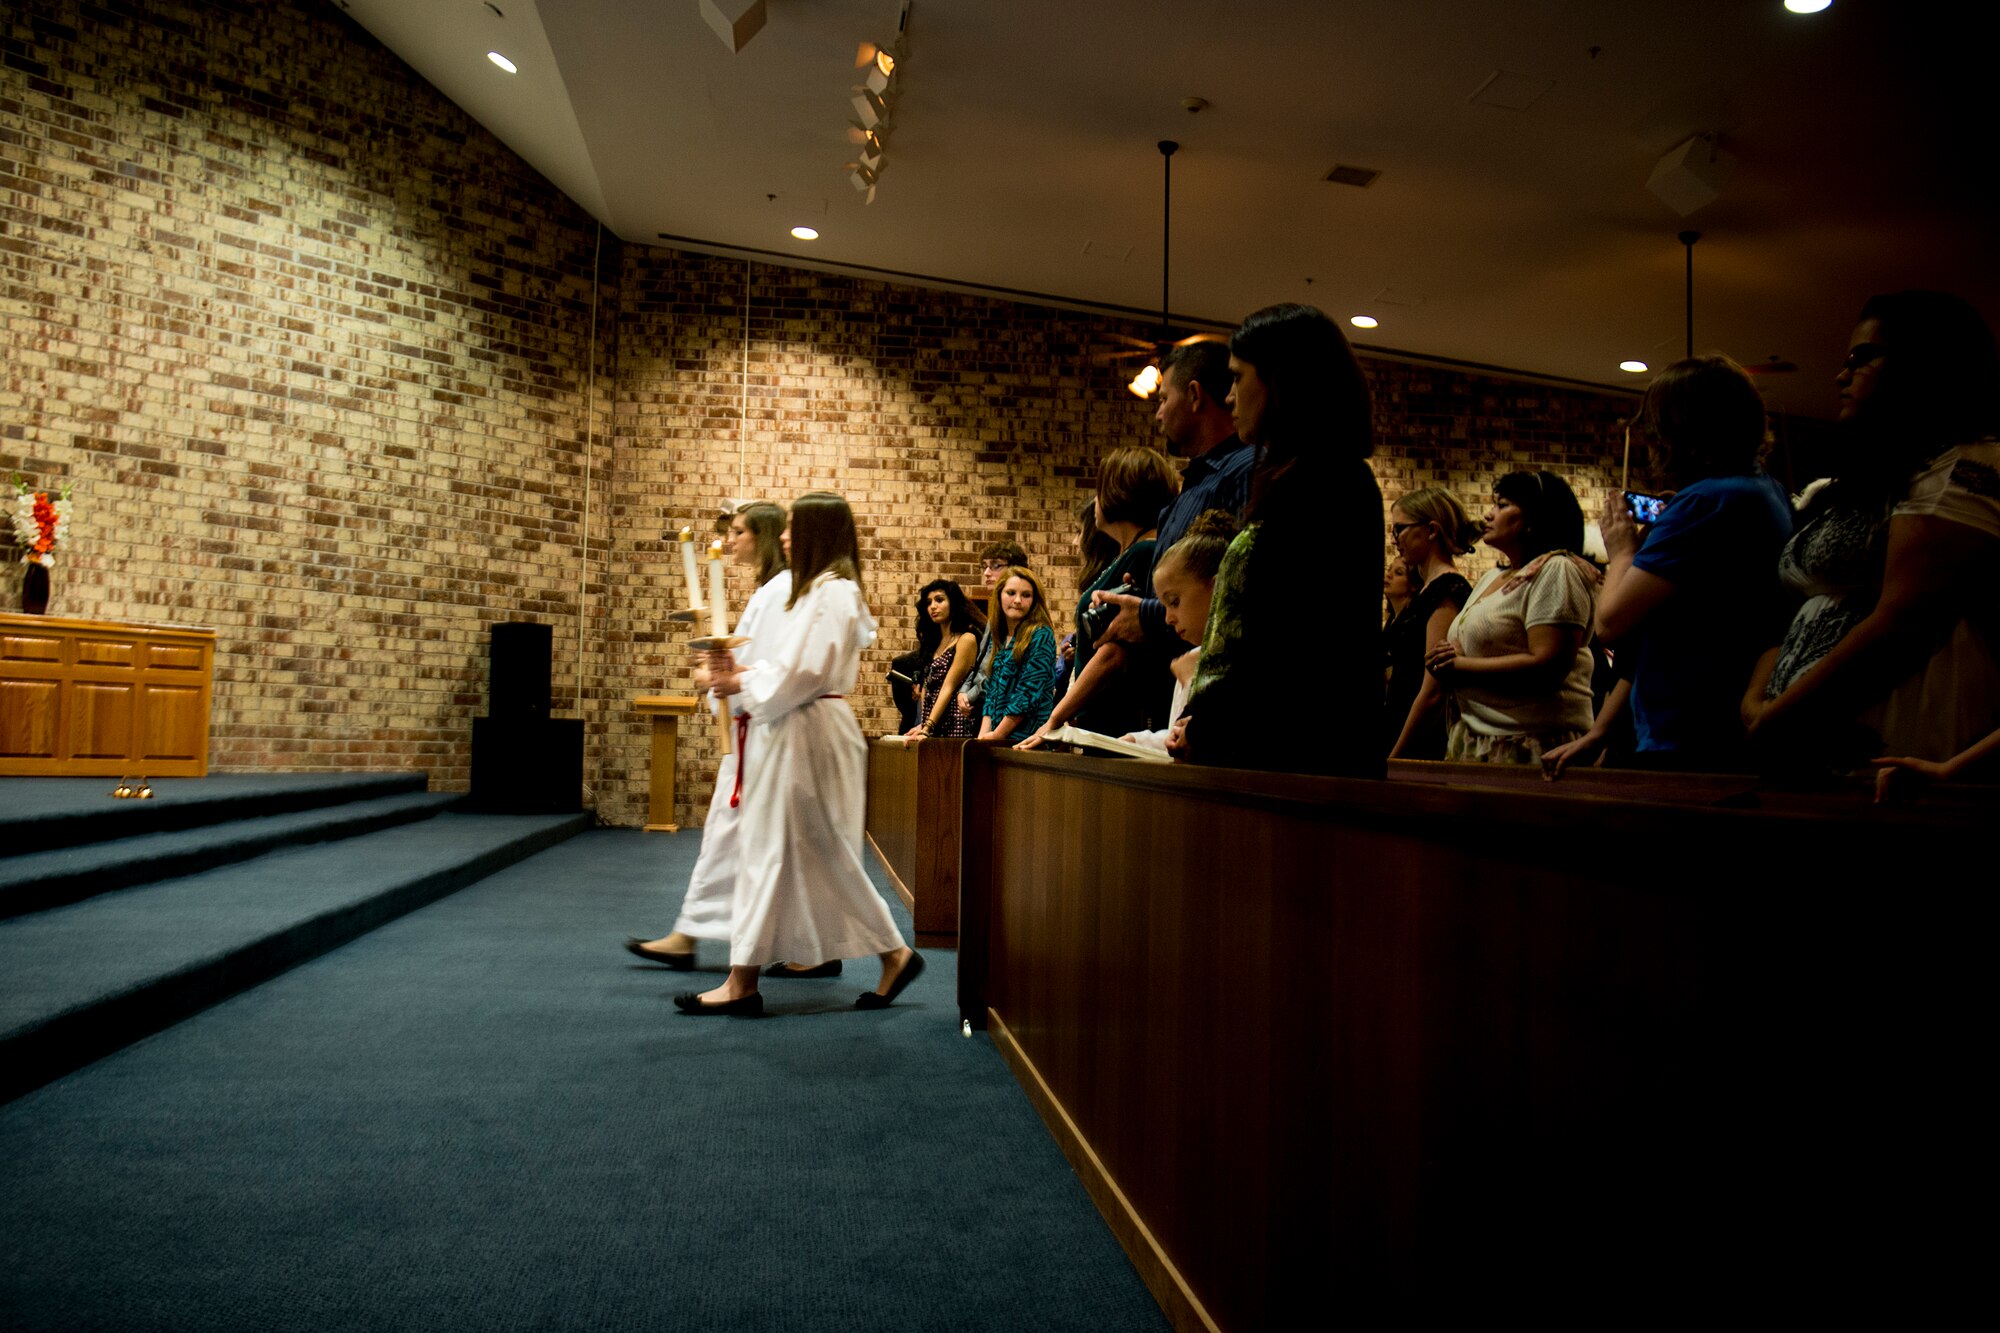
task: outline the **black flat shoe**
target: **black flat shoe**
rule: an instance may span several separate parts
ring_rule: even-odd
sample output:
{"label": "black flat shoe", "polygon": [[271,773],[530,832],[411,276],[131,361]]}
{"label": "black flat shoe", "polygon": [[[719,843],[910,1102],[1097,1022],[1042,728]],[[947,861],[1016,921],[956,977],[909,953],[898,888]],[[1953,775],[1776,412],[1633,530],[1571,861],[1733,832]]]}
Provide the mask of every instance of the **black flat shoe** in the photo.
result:
{"label": "black flat shoe", "polygon": [[861,994],[855,1003],[855,1008],[863,1010],[875,1010],[889,1007],[917,977],[922,974],[925,965],[921,955],[913,951],[911,957],[892,983],[887,994],[869,992]]}
{"label": "black flat shoe", "polygon": [[762,976],[770,978],[810,979],[834,977],[842,974],[842,961],[835,959],[815,966],[802,967],[786,962],[775,962],[764,969]]}
{"label": "black flat shoe", "polygon": [[636,937],[628,937],[624,947],[630,952],[646,961],[660,963],[673,970],[691,970],[695,961],[695,952],[691,950],[681,953],[653,950],[647,947],[648,942]]}
{"label": "black flat shoe", "polygon": [[698,1016],[734,1016],[760,1018],[764,1016],[763,999],[760,992],[754,992],[735,1000],[718,1003],[704,1002],[698,993],[684,993],[676,996],[674,1002],[683,1014]]}

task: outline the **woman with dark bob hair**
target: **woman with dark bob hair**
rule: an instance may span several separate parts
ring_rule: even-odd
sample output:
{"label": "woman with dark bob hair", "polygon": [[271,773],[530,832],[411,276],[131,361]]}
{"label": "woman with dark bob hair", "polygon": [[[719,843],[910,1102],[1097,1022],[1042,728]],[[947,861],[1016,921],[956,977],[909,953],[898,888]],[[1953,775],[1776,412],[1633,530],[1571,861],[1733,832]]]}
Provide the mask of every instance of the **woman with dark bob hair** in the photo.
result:
{"label": "woman with dark bob hair", "polygon": [[1569,486],[1552,471],[1510,473],[1497,481],[1481,540],[1501,555],[1503,564],[1482,577],[1442,642],[1429,652],[1425,665],[1452,694],[1446,758],[1458,762],[1539,763],[1552,750],[1581,738],[1591,726],[1593,657],[1587,645],[1595,593],[1595,570],[1578,555],[1585,531],[1581,508]]}
{"label": "woman with dark bob hair", "polygon": [[1585,739],[1547,755],[1553,774],[1599,750],[1622,711],[1632,714],[1635,766],[1728,772],[1747,767],[1746,737],[1738,713],[1741,694],[1778,611],[1777,557],[1793,526],[1785,491],[1759,468],[1766,440],[1765,404],[1746,373],[1725,356],[1684,359],[1668,367],[1649,385],[1629,432],[1645,445],[1653,487],[1672,496],[1652,524],[1641,529],[1619,492],[1608,495],[1599,519],[1609,561],[1594,613],[1596,634],[1619,651],[1621,674]]}
{"label": "woman with dark bob hair", "polygon": [[916,604],[920,659],[925,663],[919,721],[906,735],[912,739],[971,736],[976,734],[976,718],[956,707],[958,688],[974,665],[978,641],[972,609],[957,582],[938,578],[925,585],[918,593]]}
{"label": "woman with dark bob hair", "polygon": [[2000,726],[2000,669],[1995,660],[1995,623],[2000,614],[1992,571],[2000,546],[2000,361],[1992,333],[1978,312],[1958,297],[1931,291],[1905,291],[1867,301],[1839,373],[1838,476],[1809,501],[1780,560],[1780,580],[1805,599],[1778,647],[1761,658],[1741,709],[1755,744],[1771,761],[1850,764],[1882,752],[1942,762]]}
{"label": "woman with dark bob hair", "polygon": [[[1380,620],[1375,582],[1354,572],[1379,566],[1383,498],[1367,462],[1373,446],[1370,396],[1362,371],[1339,327],[1317,308],[1288,303],[1254,311],[1230,339],[1231,407],[1238,436],[1259,450],[1243,530],[1233,539],[1217,573],[1198,671],[1184,716],[1170,735],[1170,750],[1188,761],[1243,768],[1379,777],[1385,770],[1378,726],[1382,681],[1377,650]],[[1301,717],[1347,720],[1345,724],[1297,725]]]}

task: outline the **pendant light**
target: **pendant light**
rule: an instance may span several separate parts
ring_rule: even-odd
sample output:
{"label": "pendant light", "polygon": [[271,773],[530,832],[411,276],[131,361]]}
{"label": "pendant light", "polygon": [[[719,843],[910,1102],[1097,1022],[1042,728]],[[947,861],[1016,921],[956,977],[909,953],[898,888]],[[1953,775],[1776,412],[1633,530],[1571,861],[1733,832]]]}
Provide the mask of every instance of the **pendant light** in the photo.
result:
{"label": "pendant light", "polygon": [[1159,361],[1169,341],[1170,321],[1170,277],[1171,159],[1180,146],[1176,141],[1164,140],[1157,144],[1163,163],[1162,260],[1162,308],[1154,360],[1148,363],[1127,386],[1136,397],[1148,398],[1159,385],[1161,373]]}

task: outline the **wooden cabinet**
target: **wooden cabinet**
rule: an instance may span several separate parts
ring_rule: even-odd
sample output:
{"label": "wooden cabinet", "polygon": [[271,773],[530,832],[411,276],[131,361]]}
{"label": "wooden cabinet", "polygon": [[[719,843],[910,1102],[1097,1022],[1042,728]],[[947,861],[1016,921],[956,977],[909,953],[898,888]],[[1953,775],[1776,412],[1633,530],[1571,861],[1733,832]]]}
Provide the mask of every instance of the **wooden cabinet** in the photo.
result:
{"label": "wooden cabinet", "polygon": [[206,775],[215,634],[212,630],[180,626],[126,624],[0,613],[0,775],[189,777]]}

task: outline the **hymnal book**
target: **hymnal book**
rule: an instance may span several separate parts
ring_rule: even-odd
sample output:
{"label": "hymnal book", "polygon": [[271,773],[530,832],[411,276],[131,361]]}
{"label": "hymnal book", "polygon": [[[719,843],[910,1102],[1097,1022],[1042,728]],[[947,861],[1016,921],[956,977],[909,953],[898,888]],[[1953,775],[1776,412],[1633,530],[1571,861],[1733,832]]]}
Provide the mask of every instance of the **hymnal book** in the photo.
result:
{"label": "hymnal book", "polygon": [[1165,763],[1173,762],[1170,756],[1163,751],[1071,725],[1066,725],[1048,733],[1045,742],[1067,744],[1082,750],[1102,752],[1142,760]]}

